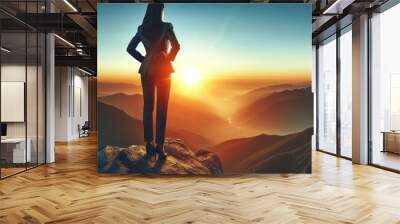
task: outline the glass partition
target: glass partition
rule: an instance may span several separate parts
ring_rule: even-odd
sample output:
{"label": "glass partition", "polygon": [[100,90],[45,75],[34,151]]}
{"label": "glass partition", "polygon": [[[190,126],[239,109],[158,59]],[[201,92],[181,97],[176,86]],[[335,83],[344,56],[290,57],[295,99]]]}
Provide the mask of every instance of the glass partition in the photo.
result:
{"label": "glass partition", "polygon": [[[44,34],[29,25],[17,20],[11,16],[0,12],[0,37],[1,55],[0,59],[1,103],[0,108],[1,132],[0,157],[0,178],[4,178],[37,166],[37,165],[45,163],[45,60],[46,58],[45,47],[46,42]],[[0,6],[7,6],[15,9],[17,13],[22,13],[27,12],[32,13],[43,12],[44,1],[9,1],[7,2],[1,2]]]}
{"label": "glass partition", "polygon": [[3,32],[1,35],[1,45],[2,49],[1,62],[1,115],[2,131],[1,148],[2,168],[1,172],[2,178],[26,170],[26,162],[31,162],[31,151],[27,149],[27,140],[26,135],[27,131],[26,118],[26,111],[27,69],[26,62],[27,58],[26,45],[26,32],[11,32],[7,33]]}

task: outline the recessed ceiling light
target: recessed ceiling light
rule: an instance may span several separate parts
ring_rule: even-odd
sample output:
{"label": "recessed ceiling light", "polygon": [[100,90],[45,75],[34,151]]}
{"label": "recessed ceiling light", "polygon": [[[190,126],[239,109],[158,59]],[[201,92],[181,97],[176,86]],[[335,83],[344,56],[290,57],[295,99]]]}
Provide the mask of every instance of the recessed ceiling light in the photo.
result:
{"label": "recessed ceiling light", "polygon": [[1,51],[8,53],[9,53],[11,52],[12,51],[4,47],[1,47]]}

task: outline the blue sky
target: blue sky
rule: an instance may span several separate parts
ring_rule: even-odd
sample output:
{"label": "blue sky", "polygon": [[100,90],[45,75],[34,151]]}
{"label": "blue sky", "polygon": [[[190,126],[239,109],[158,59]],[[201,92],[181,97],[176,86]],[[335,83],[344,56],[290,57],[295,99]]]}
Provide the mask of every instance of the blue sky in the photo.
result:
{"label": "blue sky", "polygon": [[[188,66],[199,68],[205,75],[262,75],[309,76],[311,71],[311,5],[307,4],[222,3],[170,3],[165,5],[164,21],[172,23],[177,37],[181,45],[181,49],[174,63],[177,73]],[[114,3],[98,4],[98,74],[102,75],[128,79],[137,74],[139,64],[126,53],[126,47],[142,21],[147,4],[137,3],[132,4]],[[144,53],[142,46],[140,50]]]}

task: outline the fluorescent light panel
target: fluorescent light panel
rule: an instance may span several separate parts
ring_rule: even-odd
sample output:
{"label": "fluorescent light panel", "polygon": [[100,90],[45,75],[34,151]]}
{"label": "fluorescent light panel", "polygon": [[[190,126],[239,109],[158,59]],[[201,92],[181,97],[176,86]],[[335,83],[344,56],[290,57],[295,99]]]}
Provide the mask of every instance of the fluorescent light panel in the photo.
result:
{"label": "fluorescent light panel", "polygon": [[7,53],[10,53],[12,51],[6,48],[2,47],[1,46],[1,51],[3,51]]}
{"label": "fluorescent light panel", "polygon": [[92,74],[93,76],[93,74],[89,72],[78,67],[78,71],[79,70],[84,73],[91,76]]}
{"label": "fluorescent light panel", "polygon": [[334,3],[325,10],[324,11],[322,14],[342,14],[344,9],[346,8],[354,2],[356,0],[336,0]]}
{"label": "fluorescent light panel", "polygon": [[65,43],[73,48],[75,48],[75,45],[74,45],[65,39],[60,36],[56,34],[54,34],[55,36],[56,37]]}
{"label": "fluorescent light panel", "polygon": [[68,0],[64,0],[64,3],[68,5],[74,12],[78,12],[78,11]]}

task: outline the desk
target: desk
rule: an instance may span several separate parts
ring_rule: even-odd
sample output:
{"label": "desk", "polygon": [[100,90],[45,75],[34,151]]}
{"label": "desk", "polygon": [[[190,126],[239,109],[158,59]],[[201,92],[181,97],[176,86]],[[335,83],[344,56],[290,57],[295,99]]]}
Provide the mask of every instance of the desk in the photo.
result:
{"label": "desk", "polygon": [[26,142],[28,143],[25,152],[25,138],[8,138],[4,139],[1,139],[1,144],[2,156],[6,161],[6,163],[12,163],[17,164],[22,163],[31,162],[31,139],[28,138]]}
{"label": "desk", "polygon": [[382,132],[383,136],[383,148],[382,152],[390,152],[398,154],[400,154],[400,132],[398,131],[384,131]]}

